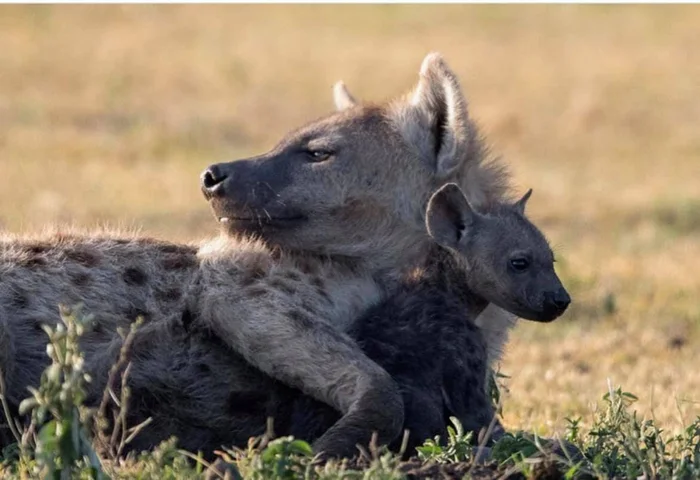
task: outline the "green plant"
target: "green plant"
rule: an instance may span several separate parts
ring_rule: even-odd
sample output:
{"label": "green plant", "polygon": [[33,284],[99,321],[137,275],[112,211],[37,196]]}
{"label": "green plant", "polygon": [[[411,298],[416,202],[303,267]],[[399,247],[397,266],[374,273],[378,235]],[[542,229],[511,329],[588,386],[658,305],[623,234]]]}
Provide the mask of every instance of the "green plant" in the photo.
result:
{"label": "green plant", "polygon": [[659,428],[652,419],[644,420],[639,418],[636,411],[630,411],[632,406],[637,400],[636,396],[619,388],[614,390],[610,388],[603,398],[605,407],[597,416],[589,433],[583,440],[584,451],[587,457],[592,459],[593,467],[603,477],[620,477],[671,478],[688,479],[700,477],[700,416],[677,435],[667,435],[665,431]]}
{"label": "green plant", "polygon": [[473,448],[473,432],[465,432],[463,427],[458,419],[454,417],[450,417],[450,421],[453,425],[447,427],[448,436],[446,444],[442,445],[439,437],[427,440],[423,445],[417,448],[418,454],[418,458],[424,461],[429,461],[441,463],[461,462],[470,461],[472,456]]}
{"label": "green plant", "polygon": [[73,309],[60,307],[61,322],[54,328],[43,326],[49,338],[47,353],[51,362],[42,375],[39,389],[30,388],[32,396],[22,401],[19,408],[20,414],[31,414],[31,424],[23,434],[21,450],[23,456],[30,457],[29,451],[33,446],[34,472],[45,478],[57,479],[82,478],[105,478],[100,461],[93,448],[85,425],[90,414],[89,410],[83,407],[85,396],[85,384],[91,380],[84,370],[84,360],[77,342],[93,318],[81,314],[79,306]]}

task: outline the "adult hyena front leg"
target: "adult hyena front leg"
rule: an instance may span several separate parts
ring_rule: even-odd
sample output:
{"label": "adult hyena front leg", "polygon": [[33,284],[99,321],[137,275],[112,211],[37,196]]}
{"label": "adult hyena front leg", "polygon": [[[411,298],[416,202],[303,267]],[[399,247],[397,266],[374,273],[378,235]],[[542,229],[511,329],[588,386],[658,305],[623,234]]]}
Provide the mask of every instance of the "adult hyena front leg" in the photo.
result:
{"label": "adult hyena front leg", "polygon": [[329,456],[347,457],[357,453],[356,444],[366,445],[370,440],[372,433],[377,431],[379,443],[389,443],[400,434],[403,422],[403,402],[397,386],[389,374],[366,356],[348,336],[327,325],[318,323],[302,315],[291,318],[269,315],[265,321],[256,316],[256,321],[235,319],[214,313],[209,319],[216,333],[231,347],[257,368],[276,379],[336,408],[343,415],[333,426],[314,443],[314,450]]}
{"label": "adult hyena front leg", "polygon": [[338,410],[343,416],[314,443],[315,450],[329,456],[351,456],[357,452],[356,444],[368,444],[374,431],[380,443],[389,443],[400,434],[404,416],[403,403],[398,387],[388,373],[364,354],[357,344],[334,323],[326,321],[339,317],[338,308],[354,316],[357,303],[371,302],[372,294],[367,292],[367,280],[344,279],[337,283],[344,288],[332,288],[335,281],[319,272],[308,278],[298,270],[285,268],[284,262],[250,254],[231,263],[216,260],[203,262],[201,277],[191,293],[191,307],[195,313],[196,321],[219,337],[224,343],[264,373]]}

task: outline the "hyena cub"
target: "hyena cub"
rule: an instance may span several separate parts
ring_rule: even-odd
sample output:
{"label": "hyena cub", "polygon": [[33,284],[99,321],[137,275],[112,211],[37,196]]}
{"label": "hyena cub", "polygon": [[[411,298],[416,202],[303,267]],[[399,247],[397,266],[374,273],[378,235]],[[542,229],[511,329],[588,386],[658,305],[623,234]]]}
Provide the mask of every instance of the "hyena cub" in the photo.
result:
{"label": "hyena cub", "polygon": [[[444,439],[449,416],[457,417],[467,430],[478,432],[492,421],[494,412],[484,384],[488,367],[487,342],[474,322],[490,302],[525,319],[547,322],[555,319],[565,311],[571,299],[553,270],[553,255],[544,236],[523,214],[531,190],[515,204],[494,204],[481,213],[473,209],[457,185],[448,184],[437,191],[429,201],[426,219],[428,231],[437,244],[433,261],[406,283],[386,301],[372,308],[352,325],[349,331],[369,358],[381,365],[396,381],[403,395],[405,410],[404,428],[410,431],[408,453],[429,438],[439,435]],[[292,419],[291,433],[298,437],[307,438],[320,434],[337,419],[337,412],[307,398],[299,401]],[[394,447],[402,440],[397,437]]]}

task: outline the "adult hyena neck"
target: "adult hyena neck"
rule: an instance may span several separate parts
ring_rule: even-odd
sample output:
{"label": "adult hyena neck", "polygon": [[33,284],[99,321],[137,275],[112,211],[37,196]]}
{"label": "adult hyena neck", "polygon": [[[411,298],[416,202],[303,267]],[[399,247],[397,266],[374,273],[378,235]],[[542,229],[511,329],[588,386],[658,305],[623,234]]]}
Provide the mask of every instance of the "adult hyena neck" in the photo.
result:
{"label": "adult hyena neck", "polygon": [[[199,250],[200,269],[190,295],[195,303],[204,290],[215,290],[228,295],[248,298],[247,305],[260,302],[261,298],[272,297],[280,309],[284,305],[304,310],[305,315],[312,315],[316,320],[331,324],[342,330],[368,308],[383,300],[387,296],[388,289],[363,262],[347,257],[320,255],[304,251],[292,251],[269,245],[257,238],[222,236],[202,245]],[[263,303],[260,308],[267,308],[269,304]]]}
{"label": "adult hyena neck", "polygon": [[301,264],[310,264],[323,265],[327,275],[331,278],[348,281],[353,277],[364,275],[369,275],[388,292],[392,291],[399,287],[410,272],[425,264],[432,251],[430,243],[424,239],[416,239],[410,242],[405,242],[399,247],[366,250],[364,249],[346,254],[332,254],[303,250],[288,250],[272,246],[271,251],[294,259]]}

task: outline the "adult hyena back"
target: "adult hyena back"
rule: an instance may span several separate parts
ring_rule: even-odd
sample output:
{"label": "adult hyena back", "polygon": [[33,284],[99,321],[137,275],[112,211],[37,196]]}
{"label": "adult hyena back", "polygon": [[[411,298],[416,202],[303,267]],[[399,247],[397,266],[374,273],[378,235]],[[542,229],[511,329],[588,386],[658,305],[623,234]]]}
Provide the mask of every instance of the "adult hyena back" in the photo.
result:
{"label": "adult hyena back", "polygon": [[[86,236],[75,232],[65,233],[56,232],[31,237],[3,236],[0,240],[0,339],[5,345],[1,365],[7,385],[24,387],[37,384],[48,359],[45,352],[47,338],[41,325],[54,325],[58,322],[59,304],[71,306],[82,303],[86,311],[96,316],[95,328],[86,334],[83,344],[89,357],[94,349],[103,349],[117,343],[116,328],[127,325],[138,317],[147,319],[166,319],[183,311],[185,289],[197,267],[196,247],[176,244],[123,234],[119,236],[105,232]],[[11,388],[7,394],[11,403],[17,403],[27,396],[26,388]],[[109,369],[109,365],[91,365],[91,369],[99,378]]]}

